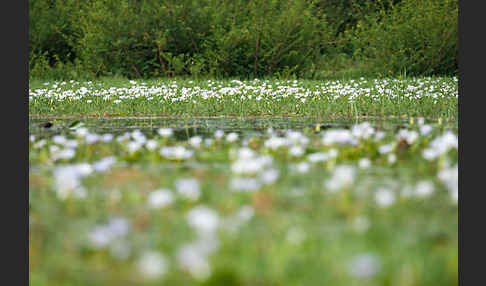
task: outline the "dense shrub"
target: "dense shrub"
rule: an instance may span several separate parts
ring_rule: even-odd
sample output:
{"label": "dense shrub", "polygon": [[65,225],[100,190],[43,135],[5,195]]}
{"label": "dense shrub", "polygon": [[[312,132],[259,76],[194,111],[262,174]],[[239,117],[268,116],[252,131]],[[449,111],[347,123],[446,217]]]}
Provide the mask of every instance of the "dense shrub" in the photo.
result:
{"label": "dense shrub", "polygon": [[352,35],[355,49],[362,62],[367,63],[367,69],[384,74],[395,74],[404,72],[408,74],[449,74],[457,72],[458,65],[457,61],[458,43],[458,0],[408,0],[399,3],[388,10],[382,9],[378,14],[369,16],[359,22],[355,31]]}
{"label": "dense shrub", "polygon": [[411,73],[454,73],[457,66],[457,3],[450,0],[396,0],[392,1],[368,0],[234,0],[170,0],[166,1],[148,0],[29,0],[29,13],[30,76],[37,78],[72,78],[101,76],[144,77],[202,76],[221,77],[263,77],[267,76],[321,78],[343,70],[387,72],[397,73],[406,69]]}

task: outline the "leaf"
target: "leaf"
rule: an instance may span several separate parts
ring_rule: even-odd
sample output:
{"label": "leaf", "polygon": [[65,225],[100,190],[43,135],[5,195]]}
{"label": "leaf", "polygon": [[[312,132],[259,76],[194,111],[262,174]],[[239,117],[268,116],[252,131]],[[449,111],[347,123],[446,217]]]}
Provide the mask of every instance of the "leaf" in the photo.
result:
{"label": "leaf", "polygon": [[72,122],[68,127],[69,129],[73,129],[74,130],[79,128],[85,125],[84,123],[79,120],[76,120]]}

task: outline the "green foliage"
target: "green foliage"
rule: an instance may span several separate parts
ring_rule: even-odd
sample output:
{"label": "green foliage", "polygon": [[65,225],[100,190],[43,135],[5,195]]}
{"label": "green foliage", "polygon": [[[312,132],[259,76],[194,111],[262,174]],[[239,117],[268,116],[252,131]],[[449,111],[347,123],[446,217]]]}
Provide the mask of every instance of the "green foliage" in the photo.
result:
{"label": "green foliage", "polygon": [[458,30],[458,2],[454,0],[408,0],[400,3],[387,11],[383,8],[376,16],[368,16],[359,23],[353,35],[357,55],[365,62],[369,64],[368,68],[376,72],[388,75],[393,74],[406,73],[411,75],[422,74],[428,75],[433,74],[452,74],[457,72]]}
{"label": "green foliage", "polygon": [[280,78],[327,78],[350,72],[365,75],[373,72],[388,73],[404,72],[415,74],[451,74],[457,70],[457,3],[451,0],[439,1],[396,0],[385,2],[378,0],[273,0],[269,1],[177,0],[162,1],[150,0],[91,0],[87,1],[69,0],[29,0],[29,35],[30,55],[29,62],[31,78],[48,78],[52,79],[102,77],[145,78],[190,76],[195,78],[208,77],[218,78],[227,77],[250,78],[276,76]]}

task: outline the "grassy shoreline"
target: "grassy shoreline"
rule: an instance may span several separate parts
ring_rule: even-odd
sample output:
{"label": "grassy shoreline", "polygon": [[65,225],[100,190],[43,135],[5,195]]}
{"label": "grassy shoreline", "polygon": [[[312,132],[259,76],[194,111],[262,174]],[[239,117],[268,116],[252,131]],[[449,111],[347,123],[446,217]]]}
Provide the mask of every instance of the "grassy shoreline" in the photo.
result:
{"label": "grassy shoreline", "polygon": [[34,79],[29,86],[29,115],[36,117],[43,116],[70,116],[77,115],[98,117],[125,116],[240,116],[309,116],[323,118],[356,118],[402,116],[453,119],[457,119],[458,101],[458,86],[456,77],[426,77],[402,79],[348,79],[324,81],[306,80],[254,80],[250,81],[228,80],[214,80],[164,79],[140,81],[114,79],[80,82],[73,81],[59,82],[42,82]]}

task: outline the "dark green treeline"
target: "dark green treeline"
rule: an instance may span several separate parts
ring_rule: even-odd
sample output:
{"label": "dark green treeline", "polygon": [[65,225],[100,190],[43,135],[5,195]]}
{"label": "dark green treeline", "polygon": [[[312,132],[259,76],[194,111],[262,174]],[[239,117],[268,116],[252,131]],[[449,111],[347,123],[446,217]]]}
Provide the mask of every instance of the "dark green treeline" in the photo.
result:
{"label": "dark green treeline", "polygon": [[349,0],[234,0],[230,1],[210,0],[29,0],[29,65],[31,78],[50,79],[92,78],[102,76],[119,76],[133,78],[188,76],[195,77],[233,77],[248,78],[273,76],[278,77],[323,78],[346,74],[384,76],[401,74],[414,75],[444,75],[457,73],[458,25],[458,0],[397,0],[393,1]]}

